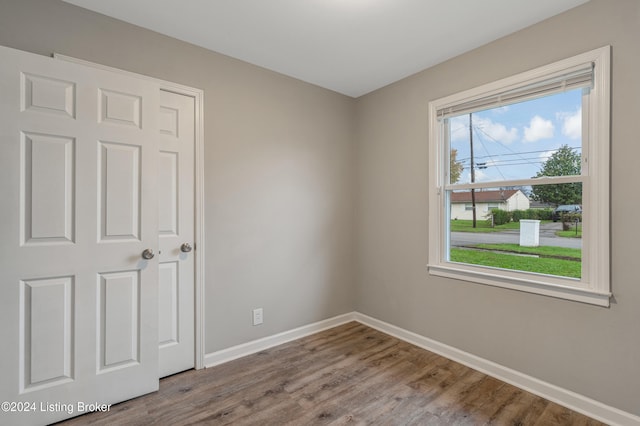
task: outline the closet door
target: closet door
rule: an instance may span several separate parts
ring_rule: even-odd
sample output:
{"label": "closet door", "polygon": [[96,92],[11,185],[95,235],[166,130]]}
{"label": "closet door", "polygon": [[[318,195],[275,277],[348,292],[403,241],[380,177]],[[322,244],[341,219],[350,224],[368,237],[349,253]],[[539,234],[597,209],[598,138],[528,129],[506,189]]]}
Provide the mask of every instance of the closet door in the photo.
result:
{"label": "closet door", "polygon": [[0,224],[0,400],[11,404],[0,412],[0,424],[48,424],[158,389],[158,208],[157,181],[159,88],[155,83],[11,49],[0,47],[0,195],[2,202]]}
{"label": "closet door", "polygon": [[158,179],[159,205],[159,286],[159,376],[163,377],[195,367],[195,311],[194,289],[195,277],[195,223],[195,101],[193,97],[162,90],[160,96]]}

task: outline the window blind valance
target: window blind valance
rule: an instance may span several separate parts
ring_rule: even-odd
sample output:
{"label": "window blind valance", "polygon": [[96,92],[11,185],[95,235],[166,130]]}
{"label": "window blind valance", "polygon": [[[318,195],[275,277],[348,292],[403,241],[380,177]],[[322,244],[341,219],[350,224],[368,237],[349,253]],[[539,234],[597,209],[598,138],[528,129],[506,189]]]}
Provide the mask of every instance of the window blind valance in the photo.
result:
{"label": "window blind valance", "polygon": [[556,75],[545,77],[538,81],[534,81],[527,84],[494,93],[485,94],[459,103],[438,109],[437,114],[438,119],[447,118],[477,111],[495,108],[543,96],[580,88],[590,88],[593,86],[594,72],[594,64],[590,62],[570,69],[564,70]]}

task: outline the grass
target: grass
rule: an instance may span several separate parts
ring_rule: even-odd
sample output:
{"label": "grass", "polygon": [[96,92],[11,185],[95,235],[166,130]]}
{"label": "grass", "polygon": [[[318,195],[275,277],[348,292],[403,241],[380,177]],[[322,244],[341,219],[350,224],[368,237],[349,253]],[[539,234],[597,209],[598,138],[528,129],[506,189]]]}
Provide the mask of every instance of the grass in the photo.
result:
{"label": "grass", "polygon": [[559,247],[555,246],[523,247],[517,244],[479,244],[469,247],[478,248],[489,250],[500,251],[514,253],[538,255],[542,257],[550,257],[569,260],[573,259],[576,260],[581,260],[581,249]]}
{"label": "grass", "polygon": [[479,232],[483,233],[492,232],[498,232],[506,230],[518,230],[520,226],[519,222],[510,222],[503,225],[498,225],[492,228],[486,219],[478,219],[476,222],[477,227],[473,228],[473,220],[450,220],[450,228],[451,232]]}
{"label": "grass", "polygon": [[[519,230],[520,226],[519,222],[510,222],[502,225],[498,225],[492,228],[486,219],[478,219],[476,223],[476,228],[473,228],[473,220],[458,220],[450,220],[450,232],[464,232],[483,233],[498,232],[508,230]],[[558,237],[573,238],[582,238],[582,225],[579,225],[577,235],[576,232],[575,227],[567,231],[558,231],[555,233]],[[549,221],[541,221],[541,224],[551,222]]]}
{"label": "grass", "polygon": [[572,225],[572,229],[571,229],[567,231],[557,231],[555,234],[560,237],[571,238],[582,238],[582,225],[578,225],[577,234],[576,231],[575,225]]}
{"label": "grass", "polygon": [[[451,261],[513,270],[546,274],[574,278],[581,278],[581,262],[575,260],[580,260],[580,250],[552,247],[523,248],[516,245],[506,244],[481,244],[483,250],[453,248],[450,257]],[[542,257],[532,257],[513,254],[514,245],[522,254],[540,255]]]}

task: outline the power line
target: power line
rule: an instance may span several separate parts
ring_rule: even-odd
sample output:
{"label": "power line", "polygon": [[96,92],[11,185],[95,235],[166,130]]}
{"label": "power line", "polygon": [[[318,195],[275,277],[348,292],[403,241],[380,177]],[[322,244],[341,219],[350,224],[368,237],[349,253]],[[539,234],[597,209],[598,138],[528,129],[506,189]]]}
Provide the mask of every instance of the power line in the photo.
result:
{"label": "power line", "polygon": [[[493,159],[492,157],[490,161],[475,161],[475,165],[486,165],[484,164],[493,165],[507,165],[511,163],[518,162],[526,161],[532,164],[543,163],[548,160],[537,157],[530,157],[525,157],[519,158]],[[459,161],[458,162],[464,165],[468,163],[469,159]]]}
{"label": "power line", "polygon": [[[559,148],[554,149],[536,150],[516,152],[505,144],[490,135],[480,126],[473,126],[471,119],[470,113],[470,124],[457,127],[451,134],[467,129],[469,130],[469,137],[472,142],[473,138],[472,132],[477,134],[477,138],[487,155],[475,155],[475,151],[470,153],[470,157],[464,157],[456,161],[463,166],[463,170],[468,169],[473,174],[474,168],[482,170],[492,166],[500,175],[506,181],[506,177],[500,168],[506,168],[520,166],[538,166],[544,164],[553,153],[557,152]],[[491,154],[484,143],[483,139],[479,133],[500,146],[508,152],[499,154]],[[549,155],[544,157],[539,156],[530,156],[534,154],[547,153],[548,151]],[[572,150],[578,151],[583,147],[568,147]],[[517,157],[515,158],[503,158],[505,157]]]}
{"label": "power line", "polygon": [[[478,158],[488,158],[493,159],[494,157],[495,156],[490,154],[481,138],[478,138],[483,148],[488,155],[487,156],[477,157]],[[502,178],[506,180],[506,178],[496,163],[492,164],[498,172]],[[486,161],[482,167],[482,169],[486,169],[487,168],[486,163]],[[476,130],[476,135],[477,133],[477,129],[473,129]]]}
{"label": "power line", "polygon": [[[559,149],[554,149],[552,150],[539,150],[529,151],[515,152],[500,154],[491,154],[484,156],[475,156],[476,159],[481,159],[494,157],[499,156],[503,157],[504,156],[510,156],[527,154],[531,154],[555,151]],[[461,162],[468,161],[470,157],[465,157],[457,161]],[[570,149],[575,150],[580,150],[582,147],[569,147]],[[538,158],[537,156],[533,158]]]}

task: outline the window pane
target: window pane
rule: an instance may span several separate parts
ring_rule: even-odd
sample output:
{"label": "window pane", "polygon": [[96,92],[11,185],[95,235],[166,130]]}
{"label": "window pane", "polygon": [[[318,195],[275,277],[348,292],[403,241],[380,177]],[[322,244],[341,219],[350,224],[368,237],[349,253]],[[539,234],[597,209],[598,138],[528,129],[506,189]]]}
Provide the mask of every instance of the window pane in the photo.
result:
{"label": "window pane", "polygon": [[581,171],[582,131],[582,88],[506,106],[471,113],[445,119],[449,141],[450,183],[490,182],[494,181],[524,179],[540,176],[556,176],[579,175]]}
{"label": "window pane", "polygon": [[[581,183],[568,184],[540,185],[534,187],[513,187],[466,191],[454,191],[449,193],[450,222],[449,227],[449,261],[455,262],[581,279],[582,253],[582,208],[581,204],[582,190]],[[565,196],[566,200],[548,201],[548,196]],[[474,205],[476,214],[474,227],[473,215]]]}

